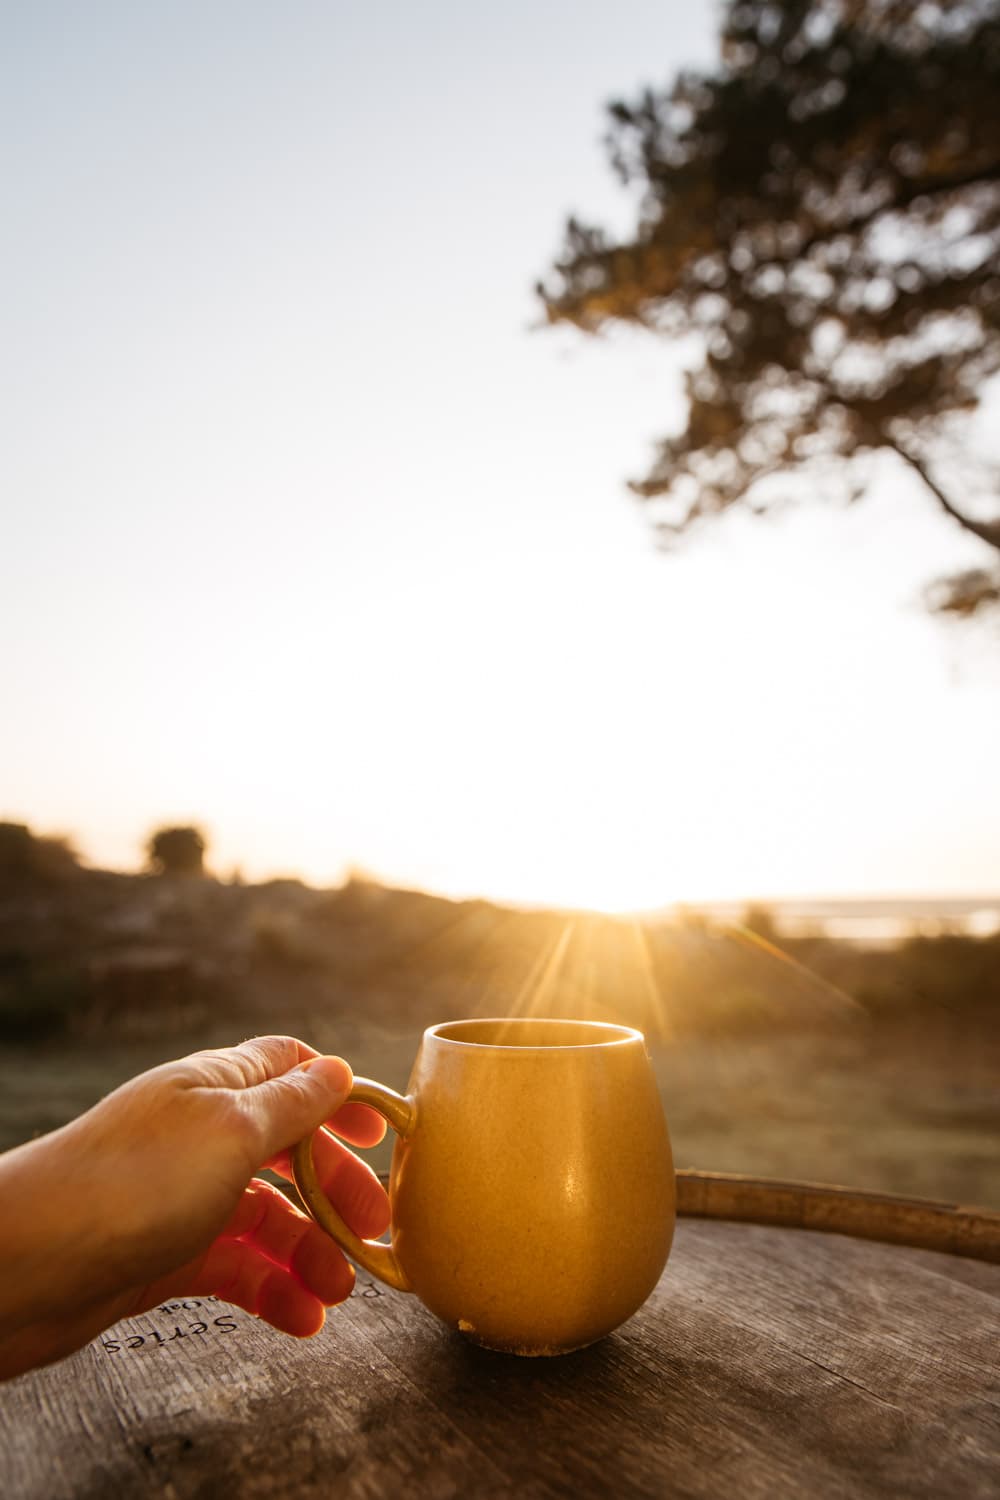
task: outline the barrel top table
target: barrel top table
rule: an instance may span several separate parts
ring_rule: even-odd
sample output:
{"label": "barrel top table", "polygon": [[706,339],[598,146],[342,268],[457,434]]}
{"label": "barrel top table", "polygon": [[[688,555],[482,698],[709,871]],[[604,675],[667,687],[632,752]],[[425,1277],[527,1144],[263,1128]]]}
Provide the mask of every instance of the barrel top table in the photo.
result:
{"label": "barrel top table", "polygon": [[[984,1497],[1000,1497],[1000,1265],[982,1259],[811,1229],[711,1218],[681,1218],[667,1271],[647,1305],[617,1333],[592,1348],[557,1359],[524,1360],[477,1350],[438,1322],[417,1300],[362,1278],[316,1339],[296,1342],[221,1301],[188,1298],[120,1324],[71,1358],[0,1387],[0,1495],[19,1500],[68,1500],[79,1496],[252,1497],[511,1496],[784,1497]],[[702,1186],[687,1184],[680,1201],[709,1213]]]}

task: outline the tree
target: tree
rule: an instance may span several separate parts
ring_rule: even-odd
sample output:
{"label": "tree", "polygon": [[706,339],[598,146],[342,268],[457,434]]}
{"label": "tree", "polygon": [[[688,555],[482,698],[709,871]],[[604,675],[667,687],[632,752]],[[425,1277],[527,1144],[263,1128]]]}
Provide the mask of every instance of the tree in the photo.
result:
{"label": "tree", "polygon": [[548,318],[592,332],[613,321],[640,325],[668,337],[695,336],[700,362],[687,376],[688,411],[684,430],[661,441],[648,475],[630,487],[647,504],[664,545],[737,505],[764,513],[786,498],[788,476],[810,469],[847,499],[863,495],[869,458],[881,449],[910,471],[944,514],[985,545],[983,566],[939,581],[928,593],[931,608],[965,614],[1000,601],[1000,498],[984,464],[970,486],[966,428],[1000,366],[1000,0],[726,0],[720,68],[712,74],[683,73],[668,90],[610,106],[612,163],[622,180],[642,190],[634,232],[620,240],[571,219],[562,254],[540,291]]}
{"label": "tree", "polygon": [[70,840],[64,836],[40,836],[33,833],[28,826],[11,822],[0,822],[0,888],[16,887],[27,883],[59,881],[74,877],[80,873],[79,858]]}
{"label": "tree", "polygon": [[194,826],[164,827],[153,833],[147,843],[147,853],[151,867],[160,875],[199,876],[204,875],[203,860],[207,844],[202,832]]}
{"label": "tree", "polygon": [[774,913],[771,908],[762,903],[751,903],[745,909],[739,923],[740,928],[774,946],[779,946],[780,936]]}

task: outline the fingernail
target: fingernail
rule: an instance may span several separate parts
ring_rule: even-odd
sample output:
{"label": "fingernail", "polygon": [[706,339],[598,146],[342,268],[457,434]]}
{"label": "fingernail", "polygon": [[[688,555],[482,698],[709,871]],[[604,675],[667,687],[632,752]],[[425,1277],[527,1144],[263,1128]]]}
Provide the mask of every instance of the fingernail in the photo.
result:
{"label": "fingernail", "polygon": [[323,1082],[334,1092],[347,1095],[353,1083],[353,1074],[351,1068],[344,1059],[334,1056],[321,1056],[309,1060],[300,1066],[305,1070],[320,1074]]}

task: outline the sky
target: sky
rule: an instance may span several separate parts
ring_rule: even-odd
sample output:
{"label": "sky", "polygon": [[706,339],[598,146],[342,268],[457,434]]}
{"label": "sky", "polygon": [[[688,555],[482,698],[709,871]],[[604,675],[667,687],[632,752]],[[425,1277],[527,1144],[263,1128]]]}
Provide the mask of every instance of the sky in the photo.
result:
{"label": "sky", "polygon": [[933,574],[982,561],[979,549],[887,462],[866,502],[847,512],[803,503],[775,522],[734,518],[670,556],[659,555],[625,481],[644,472],[655,438],[681,422],[683,351],[634,332],[589,341],[571,330],[541,330],[533,287],[556,255],[567,214],[624,227],[632,205],[605,163],[603,105],[715,58],[714,6],[703,2],[532,5],[264,3],[58,4],[0,5],[0,152],[6,197],[0,285],[0,508],[0,815],[72,837],[90,863],[134,870],[153,827],[192,820],[207,830],[214,871],[338,882],[351,869],[453,895],[626,909],[682,900],[871,894],[994,894],[1000,887],[998,644],[960,638],[923,614],[919,591]]}

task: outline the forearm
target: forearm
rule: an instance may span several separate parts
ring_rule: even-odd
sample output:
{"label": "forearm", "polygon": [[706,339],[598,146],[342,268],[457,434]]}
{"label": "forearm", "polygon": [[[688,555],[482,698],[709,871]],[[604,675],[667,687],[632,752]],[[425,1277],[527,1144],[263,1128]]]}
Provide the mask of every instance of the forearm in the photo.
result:
{"label": "forearm", "polygon": [[65,1138],[73,1129],[68,1127],[0,1155],[0,1199],[4,1223],[0,1236],[0,1339],[7,1339],[23,1327],[53,1317],[85,1300],[106,1294],[107,1272],[100,1253],[98,1224],[103,1208],[85,1172],[74,1172],[74,1154]]}

